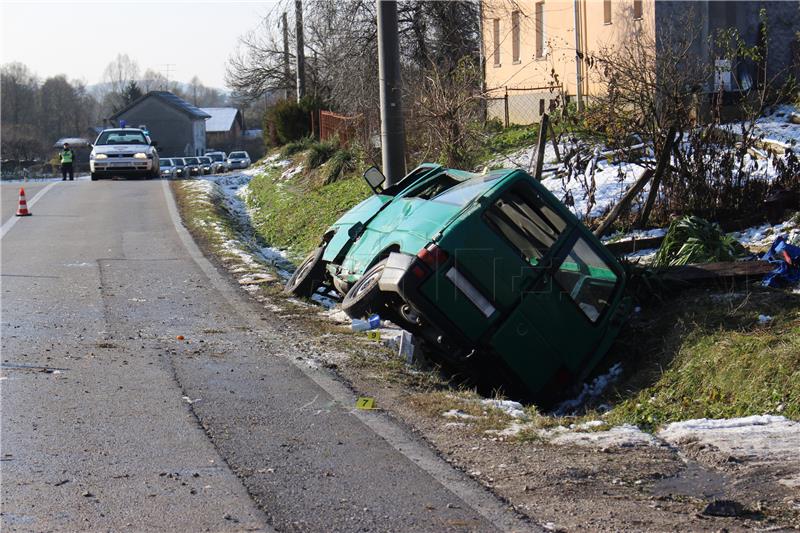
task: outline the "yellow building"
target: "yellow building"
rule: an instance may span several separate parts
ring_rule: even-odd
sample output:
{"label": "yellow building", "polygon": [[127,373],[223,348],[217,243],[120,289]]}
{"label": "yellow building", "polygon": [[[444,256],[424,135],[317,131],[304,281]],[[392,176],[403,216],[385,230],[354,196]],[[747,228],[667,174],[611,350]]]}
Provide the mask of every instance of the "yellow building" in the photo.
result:
{"label": "yellow building", "polygon": [[[559,96],[571,102],[580,94],[585,100],[604,91],[597,67],[592,69],[591,58],[606,48],[614,48],[639,36],[638,42],[651,43],[651,48],[660,48],[675,40],[675,35],[690,37],[692,53],[704,64],[719,68],[720,60],[711,42],[719,29],[734,27],[748,44],[758,44],[760,32],[759,10],[766,9],[769,22],[769,62],[766,66],[749,64],[744,61],[727,67],[705,91],[714,92],[723,83],[722,90],[728,91],[766,79],[779,80],[797,71],[797,30],[800,26],[799,2],[727,1],[698,0],[690,1],[666,0],[483,0],[481,6],[483,53],[488,116],[509,123],[527,124],[537,122],[543,113],[553,107]],[[768,72],[760,77],[757,68],[765,68]]]}

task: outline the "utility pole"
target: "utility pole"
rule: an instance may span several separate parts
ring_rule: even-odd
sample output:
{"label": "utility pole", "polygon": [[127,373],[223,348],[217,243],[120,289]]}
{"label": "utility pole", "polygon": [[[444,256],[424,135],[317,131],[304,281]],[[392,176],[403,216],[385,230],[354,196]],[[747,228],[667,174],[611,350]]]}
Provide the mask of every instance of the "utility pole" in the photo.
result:
{"label": "utility pole", "polygon": [[305,94],[305,65],[304,50],[303,27],[302,0],[295,0],[295,14],[296,36],[296,55],[297,59],[296,74],[297,100],[298,104]]}
{"label": "utility pole", "polygon": [[480,96],[481,118],[483,122],[486,122],[487,112],[487,102],[485,98],[486,89],[485,54],[484,48],[483,21],[484,14],[483,9],[483,0],[477,0],[478,10],[478,22],[479,34],[478,45],[479,61],[480,83]]}
{"label": "utility pole", "polygon": [[577,108],[579,112],[583,110],[583,76],[582,74],[583,54],[581,50],[581,34],[580,11],[580,0],[574,0],[575,41],[576,57],[576,88]]}
{"label": "utility pole", "polygon": [[289,40],[287,16],[287,12],[283,12],[282,16],[283,38],[284,71],[284,97],[287,101],[290,97],[290,66]]}
{"label": "utility pole", "polygon": [[175,64],[162,64],[162,73],[164,73],[166,86],[162,86],[160,90],[169,91],[170,74],[171,70],[174,70]]}
{"label": "utility pole", "polygon": [[400,74],[400,62],[397,11],[397,2],[393,0],[377,0],[377,21],[378,39],[381,121],[382,158],[383,172],[387,179],[387,186],[395,184],[405,175],[405,148],[404,125],[402,107],[402,88]]}

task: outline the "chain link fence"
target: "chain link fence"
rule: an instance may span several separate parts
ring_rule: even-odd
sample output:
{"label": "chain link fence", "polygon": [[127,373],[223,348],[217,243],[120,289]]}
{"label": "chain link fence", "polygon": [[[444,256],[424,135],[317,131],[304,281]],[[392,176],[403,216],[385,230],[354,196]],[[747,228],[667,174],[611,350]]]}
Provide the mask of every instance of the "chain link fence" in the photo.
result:
{"label": "chain link fence", "polygon": [[490,90],[486,99],[487,120],[498,120],[506,127],[513,125],[528,125],[540,122],[543,114],[553,112],[560,103],[560,87],[550,86],[540,87],[515,88],[505,87]]}

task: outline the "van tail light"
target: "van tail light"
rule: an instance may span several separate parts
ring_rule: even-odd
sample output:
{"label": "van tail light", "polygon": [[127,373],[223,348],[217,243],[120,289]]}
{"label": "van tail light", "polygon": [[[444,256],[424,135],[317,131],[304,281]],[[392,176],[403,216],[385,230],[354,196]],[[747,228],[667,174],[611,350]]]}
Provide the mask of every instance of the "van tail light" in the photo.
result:
{"label": "van tail light", "polygon": [[435,244],[431,243],[418,252],[417,257],[427,266],[432,270],[436,270],[448,260],[449,256],[447,253]]}

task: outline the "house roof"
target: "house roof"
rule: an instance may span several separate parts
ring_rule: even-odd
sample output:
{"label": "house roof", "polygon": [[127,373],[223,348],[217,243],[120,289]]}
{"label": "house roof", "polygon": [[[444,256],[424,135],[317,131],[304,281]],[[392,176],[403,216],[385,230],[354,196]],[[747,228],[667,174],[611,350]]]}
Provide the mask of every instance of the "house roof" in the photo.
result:
{"label": "house roof", "polygon": [[113,114],[110,118],[115,119],[137,105],[142,101],[148,98],[156,98],[189,116],[194,119],[205,119],[210,118],[210,115],[174,94],[167,91],[151,91],[137,99],[121,110]]}
{"label": "house roof", "polygon": [[237,119],[242,127],[242,120],[238,108],[222,107],[207,107],[200,109],[211,116],[206,123],[206,133],[223,132],[229,132],[233,127],[234,123]]}
{"label": "house roof", "polygon": [[89,146],[89,141],[83,138],[69,137],[65,137],[57,140],[53,145],[54,148],[58,148],[62,147],[64,143],[68,143],[71,146],[79,147],[80,146]]}

